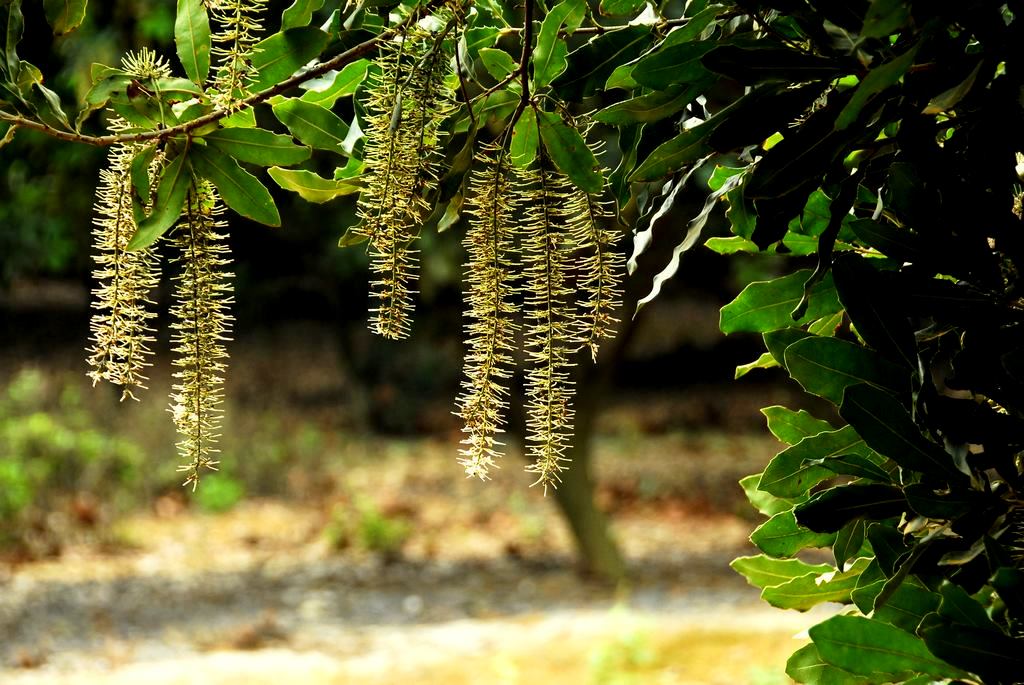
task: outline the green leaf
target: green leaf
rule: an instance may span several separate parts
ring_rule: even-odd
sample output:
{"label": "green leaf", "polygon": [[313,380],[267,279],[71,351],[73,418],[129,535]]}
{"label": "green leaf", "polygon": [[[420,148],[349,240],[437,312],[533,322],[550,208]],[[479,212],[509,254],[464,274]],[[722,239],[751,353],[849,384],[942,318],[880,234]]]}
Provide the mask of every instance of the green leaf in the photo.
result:
{"label": "green leaf", "polygon": [[672,86],[664,91],[657,91],[617,103],[597,112],[593,118],[599,122],[619,126],[635,123],[644,123],[657,121],[677,113],[686,107],[701,93],[702,89],[694,86]]}
{"label": "green leaf", "polygon": [[811,487],[834,475],[829,469],[814,463],[815,460],[846,454],[864,454],[870,451],[865,443],[852,427],[847,426],[838,430],[822,432],[804,439],[776,455],[765,469],[758,487],[763,490],[779,497],[795,497],[809,492]]}
{"label": "green leaf", "polygon": [[884,64],[873,68],[861,82],[854,92],[853,96],[840,113],[835,122],[835,130],[840,131],[850,127],[856,122],[861,112],[878,94],[897,83],[909,69],[912,65],[919,45],[916,45],[903,54]]}
{"label": "green leaf", "polygon": [[314,13],[323,6],[325,0],[294,0],[292,4],[282,12],[281,29],[285,30],[298,27],[303,27],[308,26],[312,19]]}
{"label": "green leaf", "polygon": [[818,460],[813,460],[814,464],[822,466],[837,475],[846,475],[858,478],[865,478],[883,483],[892,482],[892,476],[879,464],[885,460],[876,454],[869,457],[853,454],[846,454]]}
{"label": "green leaf", "polygon": [[536,116],[532,108],[527,108],[523,113],[513,129],[512,139],[509,145],[509,154],[514,165],[520,168],[526,168],[535,160],[539,143],[539,134]]}
{"label": "green leaf", "polygon": [[87,8],[87,0],[43,0],[43,5],[47,20],[56,35],[63,35],[76,29],[84,20]]}
{"label": "green leaf", "polygon": [[908,508],[901,489],[894,486],[875,483],[864,483],[857,482],[838,486],[816,493],[806,502],[796,506],[794,510],[798,522],[809,529],[818,532],[837,532],[853,519],[882,520],[898,516]]}
{"label": "green leaf", "polygon": [[754,474],[740,480],[739,483],[751,505],[760,513],[770,517],[774,515],[791,509],[793,505],[792,501],[785,500],[758,489],[757,486],[763,474]]}
{"label": "green leaf", "polygon": [[829,400],[838,406],[843,402],[843,391],[850,386],[863,383],[893,393],[907,393],[910,388],[910,372],[903,367],[895,365],[877,353],[851,342],[831,337],[814,336],[795,343],[785,349],[785,365],[791,376],[808,392]]}
{"label": "green leaf", "polygon": [[[835,560],[838,568],[845,570],[847,561],[857,556],[861,551],[864,545],[866,529],[866,524],[861,518],[850,522],[838,532],[832,547]],[[860,577],[858,577],[858,587],[860,583]]]}
{"label": "green leaf", "polygon": [[794,411],[784,406],[775,405],[761,409],[761,413],[766,417],[768,430],[779,440],[789,445],[795,445],[805,438],[829,431],[833,431],[833,427],[828,422],[815,417],[805,410]]}
{"label": "green leaf", "polygon": [[754,282],[748,285],[735,300],[721,309],[720,328],[726,334],[743,331],[754,332],[765,332],[808,323],[840,310],[841,308],[830,274],[812,287],[810,301],[807,311],[799,321],[794,322],[790,315],[803,296],[804,284],[811,272],[807,270],[800,270],[786,276],[769,281]]}
{"label": "green leaf", "polygon": [[479,52],[480,60],[491,76],[500,81],[516,71],[518,68],[518,64],[514,58],[504,50],[493,48],[481,48]]}
{"label": "green leaf", "polygon": [[981,676],[982,682],[1001,683],[1019,682],[1021,674],[1024,670],[1024,639],[1014,638],[969,626],[954,624],[944,620],[934,613],[922,622],[919,632],[930,651],[950,663]]}
{"label": "green leaf", "polygon": [[785,47],[765,41],[754,46],[744,47],[733,45],[723,45],[708,52],[701,58],[701,62],[708,70],[725,76],[745,85],[750,85],[778,81],[788,84],[835,78],[845,72],[844,65],[835,58],[822,57],[806,52]]}
{"label": "green leaf", "polygon": [[227,128],[217,130],[203,137],[210,144],[241,162],[256,164],[264,167],[274,165],[289,166],[302,162],[310,157],[311,152],[308,147],[296,145],[290,136],[277,134],[264,129],[254,128]]}
{"label": "green leaf", "polygon": [[1002,634],[1002,630],[990,617],[984,606],[971,596],[961,587],[945,579],[938,589],[942,600],[937,611],[941,617],[951,622],[991,632]]}
{"label": "green leaf", "polygon": [[161,172],[157,187],[156,199],[150,213],[143,221],[139,222],[137,230],[127,246],[128,250],[138,250],[149,246],[171,227],[179,217],[192,181],[192,171],[189,156],[182,153],[169,162]]}
{"label": "green leaf", "polygon": [[791,655],[786,666],[786,674],[796,682],[812,685],[867,685],[873,681],[853,674],[826,663],[821,657],[815,645],[811,643],[802,647]]}
{"label": "green leaf", "polygon": [[600,165],[576,128],[566,125],[558,114],[549,112],[537,111],[540,134],[546,150],[560,171],[568,176],[576,186],[588,193],[600,193],[604,185],[604,180],[600,170]]}
{"label": "green leaf", "polygon": [[203,84],[206,80],[209,72],[211,59],[211,30],[205,2],[201,0],[178,0],[174,31],[177,54],[188,78],[197,84]]}
{"label": "green leaf", "polygon": [[533,74],[533,90],[537,91],[545,87],[566,68],[568,50],[565,42],[560,39],[558,34],[564,24],[568,24],[574,28],[579,25],[585,12],[585,4],[578,0],[564,0],[552,8],[543,19],[532,54]]}
{"label": "green leaf", "polygon": [[893,284],[886,276],[870,265],[868,260],[850,255],[842,255],[834,261],[832,270],[838,294],[858,333],[868,344],[891,359],[899,361],[914,369],[917,365],[917,354],[914,336],[905,308],[894,294]]}
{"label": "green leaf", "polygon": [[757,359],[749,363],[737,366],[734,375],[734,379],[739,379],[755,369],[761,369],[776,368],[780,366],[769,352],[764,352]]}
{"label": "green leaf", "polygon": [[330,109],[338,99],[353,95],[358,87],[366,78],[370,64],[369,60],[361,59],[348,64],[338,72],[331,72],[331,75],[309,81],[302,85],[306,92],[300,97],[301,100]]}
{"label": "green leaf", "polygon": [[977,65],[965,79],[957,85],[945,91],[931,99],[925,108],[922,113],[928,115],[934,115],[949,111],[955,107],[970,91],[974,85],[978,74],[985,61],[979,60]]}
{"label": "green leaf", "polygon": [[704,83],[706,85],[714,82],[715,78],[703,65],[701,60],[704,55],[720,44],[717,40],[707,40],[670,45],[662,48],[641,58],[631,73],[632,78],[642,85],[659,90],[678,84]]}
{"label": "green leaf", "polygon": [[785,369],[785,349],[789,346],[800,340],[811,337],[811,334],[799,328],[784,328],[774,331],[766,332],[762,336],[764,342],[769,351],[780,365]]}
{"label": "green leaf", "polygon": [[705,247],[719,254],[726,255],[730,255],[740,253],[756,253],[760,251],[757,245],[741,236],[719,237],[715,236],[708,239],[705,243]]}
{"label": "green leaf", "polygon": [[810,635],[824,661],[857,675],[868,676],[883,674],[891,675],[894,681],[908,679],[922,673],[939,678],[960,678],[966,675],[933,655],[919,638],[888,624],[862,617],[841,615],[833,617],[809,629]]}
{"label": "green leaf", "polygon": [[21,61],[17,54],[16,48],[22,37],[24,28],[24,21],[21,9],[21,0],[12,0],[0,4],[0,27],[3,27],[4,39],[4,59],[0,66],[7,75],[7,81],[13,83],[19,75]]}
{"label": "green leaf", "polygon": [[327,44],[328,34],[318,28],[305,26],[293,28],[274,34],[256,44],[253,50],[252,65],[256,75],[250,84],[250,90],[254,92],[263,90],[286,79],[319,55]]}
{"label": "green leaf", "polygon": [[910,633],[915,633],[923,618],[937,609],[940,603],[940,596],[927,588],[923,583],[911,576],[905,579],[900,585],[889,597],[885,603],[874,611],[873,618],[890,624],[900,628]]}
{"label": "green leaf", "polygon": [[[958,471],[952,457],[940,446],[926,439],[914,423],[904,405],[892,395],[876,385],[851,384],[842,399],[840,415],[854,427],[869,446],[879,453],[890,458],[902,467],[928,474],[933,477],[941,475],[958,482],[967,480],[967,476]],[[787,358],[791,351],[787,350]]]}
{"label": "green leaf", "polygon": [[807,611],[824,602],[849,603],[851,593],[856,587],[858,578],[870,561],[866,558],[860,558],[848,572],[837,572],[829,565],[825,564],[826,573],[814,572],[794,578],[783,584],[765,588],[761,595],[761,599],[778,608]]}
{"label": "green leaf", "polygon": [[240,215],[269,226],[280,226],[280,215],[269,192],[260,181],[240,167],[237,162],[229,157],[206,150],[200,147],[193,147],[191,155],[193,165],[197,174],[213,183],[227,206]]}
{"label": "green leaf", "polygon": [[792,509],[775,515],[758,527],[750,536],[751,542],[768,555],[776,557],[791,557],[801,550],[810,547],[827,547],[834,543],[835,534],[827,534],[815,533],[798,525]]}
{"label": "green leaf", "polygon": [[448,230],[458,223],[464,204],[464,197],[462,193],[456,193],[449,201],[442,216],[440,218],[437,225],[438,233],[442,233]]}
{"label": "green leaf", "polygon": [[904,0],[872,0],[871,4],[865,17],[861,34],[862,38],[884,38],[901,29],[910,20],[910,9]]}
{"label": "green leaf", "polygon": [[809,575],[815,576],[835,570],[828,564],[820,564],[812,565],[797,559],[777,559],[763,555],[740,557],[734,560],[729,564],[733,570],[744,576],[749,584],[761,589],[783,585],[797,578]]}
{"label": "green leaf", "polygon": [[629,177],[630,182],[653,181],[677,171],[711,153],[712,149],[706,139],[709,132],[714,128],[716,120],[712,119],[687,130],[660,145],[639,165]]}
{"label": "green leaf", "polygon": [[640,55],[649,44],[652,36],[650,26],[628,26],[618,29],[608,31],[595,37],[572,52],[567,57],[568,67],[550,84],[562,98],[571,101],[578,101],[591,96],[602,87],[605,83],[619,66],[629,62]]}
{"label": "green leaf", "polygon": [[273,106],[274,114],[300,142],[311,147],[341,153],[343,144],[349,131],[348,125],[339,117],[331,111],[320,106],[297,98],[289,98]]}
{"label": "green leaf", "polygon": [[304,170],[285,169],[278,167],[271,167],[268,172],[271,177],[281,188],[295,192],[304,200],[316,203],[323,203],[334,199],[340,196],[359,193],[363,186],[355,179],[342,179],[336,180],[324,178],[313,172]]}
{"label": "green leaf", "polygon": [[601,0],[599,8],[600,13],[607,16],[633,16],[646,6],[646,0]]}

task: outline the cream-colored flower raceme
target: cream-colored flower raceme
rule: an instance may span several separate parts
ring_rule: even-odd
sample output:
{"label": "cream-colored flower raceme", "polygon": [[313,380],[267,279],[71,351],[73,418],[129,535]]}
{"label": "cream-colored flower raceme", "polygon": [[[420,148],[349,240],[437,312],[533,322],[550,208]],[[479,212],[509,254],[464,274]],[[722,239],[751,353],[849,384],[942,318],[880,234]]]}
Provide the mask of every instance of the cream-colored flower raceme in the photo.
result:
{"label": "cream-colored flower raceme", "polygon": [[211,53],[217,60],[215,76],[212,85],[212,100],[220,107],[229,109],[235,107],[247,94],[247,83],[252,75],[252,59],[255,47],[263,30],[262,15],[266,8],[266,0],[207,0],[212,18],[218,28],[211,37],[213,45]]}
{"label": "cream-colored flower raceme", "polygon": [[414,289],[418,273],[418,254],[413,246],[431,207],[428,195],[437,185],[439,176],[441,125],[454,106],[454,89],[449,78],[450,68],[449,25],[435,34],[419,25],[412,26],[399,37],[383,46],[372,73],[368,93],[364,157],[366,186],[357,204],[360,223],[352,232],[368,238],[372,272],[371,295],[376,304],[371,308],[370,329],[389,339],[407,338],[411,325]]}
{"label": "cream-colored flower raceme", "polygon": [[141,145],[118,145],[110,149],[107,168],[100,171],[94,225],[94,283],[92,307],[97,310],[91,318],[90,326],[92,343],[87,361],[91,368],[88,374],[95,384],[102,380],[122,387],[122,398],[137,399],[136,390],[146,388],[147,377],[145,373],[154,337],[150,321],[157,315],[152,309],[151,294],[159,283],[159,259],[155,247],[129,252],[126,247],[137,229],[133,210],[131,164]]}
{"label": "cream-colored flower raceme", "polygon": [[463,389],[457,402],[459,415],[464,421],[465,447],[460,450],[460,461],[468,476],[486,479],[500,452],[495,436],[503,430],[508,402],[508,382],[513,372],[517,306],[515,301],[518,255],[515,241],[516,227],[512,190],[511,161],[507,151],[499,145],[489,145],[477,157],[477,165],[470,177],[465,213],[470,217],[468,231],[463,242],[468,254],[464,282],[466,348]]}
{"label": "cream-colored flower raceme", "polygon": [[565,223],[565,208],[576,190],[568,178],[554,170],[542,152],[533,166],[524,170],[517,169],[514,191],[517,203],[522,206],[521,227],[525,299],[524,306],[525,329],[524,346],[530,363],[525,375],[526,393],[527,456],[533,463],[526,469],[537,476],[536,484],[556,487],[567,460],[565,454],[572,434],[574,414],[572,403],[574,388],[571,377],[572,355],[581,346],[579,315],[573,296],[575,292],[569,281],[577,248],[573,234]]}
{"label": "cream-colored flower raceme", "polygon": [[212,185],[206,181],[196,181],[188,194],[183,215],[174,231],[173,240],[181,251],[176,259],[182,266],[180,274],[175,277],[172,336],[176,380],[171,397],[171,412],[180,437],[178,448],[184,463],[178,469],[186,474],[185,485],[197,486],[204,469],[216,470],[216,443],[220,436],[222,392],[228,354],[225,346],[231,331],[232,273],[225,271],[230,262],[224,234],[225,222],[219,218],[224,209]]}

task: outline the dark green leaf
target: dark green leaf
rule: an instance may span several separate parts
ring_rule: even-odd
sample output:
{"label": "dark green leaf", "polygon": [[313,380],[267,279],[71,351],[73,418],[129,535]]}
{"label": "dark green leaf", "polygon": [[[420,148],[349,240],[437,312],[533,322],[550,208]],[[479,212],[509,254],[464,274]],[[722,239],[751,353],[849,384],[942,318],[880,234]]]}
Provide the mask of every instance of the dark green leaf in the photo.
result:
{"label": "dark green leaf", "polygon": [[313,148],[327,150],[339,153],[343,152],[343,144],[349,132],[349,127],[343,120],[331,111],[320,106],[297,98],[289,98],[273,106],[274,114],[300,142]]}
{"label": "dark green leaf", "polygon": [[629,177],[630,182],[652,181],[667,176],[708,155],[712,150],[706,139],[709,132],[713,129],[716,122],[712,119],[687,130],[657,147],[633,172]]}
{"label": "dark green leaf", "polygon": [[[845,569],[846,563],[857,556],[863,548],[866,537],[866,525],[863,519],[856,519],[845,525],[838,533],[832,547],[835,560],[838,568]],[[858,587],[860,584],[860,577],[858,577]]]}
{"label": "dark green leaf", "polygon": [[914,46],[903,54],[882,65],[873,68],[857,87],[851,99],[842,110],[836,120],[835,125],[837,131],[843,130],[851,126],[856,122],[864,108],[878,95],[886,89],[896,84],[911,67],[917,52],[918,46]]}
{"label": "dark green leaf", "polygon": [[861,36],[865,38],[883,38],[901,29],[910,18],[910,8],[904,0],[872,0],[864,21]]}
{"label": "dark green leaf", "polygon": [[974,511],[982,510],[1000,501],[995,497],[981,491],[963,488],[949,490],[944,485],[941,489],[922,483],[915,483],[906,486],[905,491],[911,509],[919,515],[931,518],[952,520]]}
{"label": "dark green leaf", "polygon": [[785,350],[785,365],[790,374],[806,391],[829,400],[838,405],[843,402],[843,391],[851,385],[868,384],[877,392],[906,393],[910,388],[910,371],[891,363],[883,357],[868,349],[841,339],[826,337],[812,337],[794,343]]}
{"label": "dark green leaf", "polygon": [[177,54],[188,78],[197,84],[203,84],[209,74],[211,54],[211,30],[206,6],[203,0],[178,0],[174,31]]}
{"label": "dark green leaf", "polygon": [[930,651],[950,663],[981,676],[982,682],[1001,683],[1019,682],[1021,674],[1024,670],[1024,639],[1012,638],[1002,634],[945,621],[937,614],[932,614],[921,624],[919,631]]}
{"label": "dark green leaf", "polygon": [[800,270],[786,276],[769,281],[754,282],[748,285],[734,301],[722,308],[720,318],[720,328],[725,334],[743,331],[754,332],[765,332],[808,323],[840,310],[841,306],[830,277],[826,277],[812,288],[810,304],[806,313],[799,321],[794,322],[790,314],[803,296],[804,283],[810,274],[809,270]]}
{"label": "dark green leaf", "polygon": [[326,179],[310,171],[302,170],[285,169],[278,167],[273,167],[268,170],[269,175],[281,188],[295,192],[306,201],[317,203],[323,203],[344,195],[359,193],[363,186],[355,179]]}
{"label": "dark green leaf", "polygon": [[963,625],[998,634],[1002,634],[1002,630],[990,617],[984,607],[961,587],[945,579],[939,587],[941,603],[937,611],[941,617],[952,623]]}
{"label": "dark green leaf", "polygon": [[21,0],[10,0],[0,4],[0,25],[3,29],[4,35],[4,61],[0,66],[4,67],[3,71],[7,74],[7,81],[13,83],[19,75],[21,61],[17,54],[16,48],[22,37],[24,28],[24,21],[21,9]]}
{"label": "dark green leaf", "polygon": [[262,166],[290,166],[304,161],[310,157],[310,148],[296,145],[290,136],[275,134],[268,130],[255,128],[228,128],[217,130],[203,137],[210,144],[241,162],[256,164]]}
{"label": "dark green leaf", "polygon": [[913,334],[905,309],[901,308],[898,296],[888,279],[865,260],[853,255],[841,255],[833,262],[832,271],[839,298],[858,332],[867,343],[892,360],[902,362],[911,368],[917,368],[917,353]]}
{"label": "dark green leaf", "polygon": [[910,633],[914,633],[924,617],[938,608],[940,601],[940,596],[930,590],[914,577],[908,577],[889,597],[887,601],[876,609],[873,615],[875,619],[894,625]]}
{"label": "dark green leaf", "polygon": [[701,58],[704,67],[713,72],[724,75],[745,85],[751,85],[777,81],[789,84],[836,78],[847,70],[848,66],[834,58],[827,58],[775,44],[765,42],[755,46],[741,47],[734,45],[723,45],[708,52]]}
{"label": "dark green leaf", "polygon": [[785,367],[785,360],[784,353],[786,348],[798,341],[812,336],[811,334],[801,329],[795,328],[784,328],[779,330],[764,333],[762,337],[766,346],[770,353],[783,368]]}
{"label": "dark green leaf", "polygon": [[888,673],[894,681],[908,679],[922,673],[941,678],[958,678],[966,675],[931,654],[920,639],[886,623],[856,616],[835,616],[811,628],[810,635],[823,659],[834,666],[858,675],[869,676]]}
{"label": "dark green leaf", "polygon": [[567,56],[568,67],[552,82],[552,86],[562,98],[571,101],[578,101],[590,96],[603,86],[617,66],[628,62],[639,56],[651,40],[651,27],[641,26],[629,26],[606,32],[585,43]]}
{"label": "dark green leaf", "polygon": [[496,79],[501,80],[513,73],[518,69],[518,63],[510,54],[503,50],[494,48],[481,48],[479,52],[479,57],[490,75]]}
{"label": "dark green leaf", "polygon": [[87,0],[43,0],[43,5],[48,22],[56,35],[62,35],[73,31],[81,24],[85,17],[87,8]]}
{"label": "dark green leaf", "polygon": [[703,65],[700,58],[720,44],[717,40],[706,40],[669,45],[641,58],[630,74],[640,84],[654,89],[661,90],[673,85],[697,83],[712,83],[715,79]]}
{"label": "dark green leaf", "polygon": [[634,123],[643,123],[657,121],[681,111],[702,92],[702,88],[690,86],[673,86],[664,91],[657,91],[617,103],[597,112],[594,116],[595,121],[619,126]]}
{"label": "dark green leaf", "polygon": [[260,181],[240,167],[237,162],[227,156],[209,151],[197,146],[192,149],[191,156],[196,173],[214,184],[225,204],[239,215],[269,226],[280,226],[280,215],[269,192]]}
{"label": "dark green leaf", "polygon": [[546,150],[560,171],[566,175],[578,187],[588,193],[600,193],[605,183],[600,170],[600,165],[576,128],[566,125],[558,114],[549,112],[537,111],[540,134]]}
{"label": "dark green leaf", "polygon": [[815,494],[806,502],[798,506],[794,509],[798,523],[816,532],[837,532],[852,520],[860,518],[871,520],[881,520],[897,516],[903,513],[907,507],[906,500],[900,488],[894,486],[872,483],[852,483],[834,487]]}
{"label": "dark green leaf", "polygon": [[750,539],[759,549],[769,555],[776,557],[791,557],[801,550],[810,547],[823,547],[830,546],[834,541],[836,535],[815,533],[797,524],[793,511],[789,510],[775,515],[758,527],[751,535]]}
{"label": "dark green leaf", "polygon": [[952,458],[938,445],[926,439],[920,432],[902,403],[878,384],[872,385],[851,383],[842,399],[840,413],[858,432],[873,449],[905,468],[925,473],[933,478],[941,476],[956,482],[966,481],[967,477],[957,469]]}
{"label": "dark green leaf", "polygon": [[319,55],[327,44],[328,36],[325,32],[317,28],[308,26],[292,28],[272,35],[256,44],[253,50],[252,65],[256,75],[249,86],[253,92],[262,90],[286,79]]}
{"label": "dark green leaf", "polygon": [[819,460],[814,460],[814,464],[822,466],[837,475],[846,475],[858,478],[865,478],[884,483],[892,482],[892,477],[883,467],[880,463],[884,460],[875,454],[869,457],[853,454],[846,454]]}
{"label": "dark green leaf", "polygon": [[762,475],[758,488],[780,497],[794,497],[808,493],[814,485],[834,475],[832,471],[813,462],[826,458],[846,454],[866,454],[871,453],[864,442],[851,427],[847,426],[839,430],[822,432],[804,439],[776,455],[769,463]]}
{"label": "dark green leaf", "polygon": [[183,152],[169,162],[161,172],[157,187],[156,199],[150,213],[143,221],[139,222],[137,230],[127,246],[128,250],[138,250],[149,246],[171,227],[179,217],[192,181],[192,171],[189,158]]}
{"label": "dark green leaf", "polygon": [[783,406],[775,405],[761,409],[761,413],[766,417],[768,429],[778,440],[789,445],[795,445],[805,438],[834,429],[828,422],[815,417],[805,410],[795,411]]}
{"label": "dark green leaf", "polygon": [[308,26],[312,19],[314,13],[323,6],[325,0],[294,0],[291,5],[282,12],[281,29],[285,30],[298,27],[303,27]]}

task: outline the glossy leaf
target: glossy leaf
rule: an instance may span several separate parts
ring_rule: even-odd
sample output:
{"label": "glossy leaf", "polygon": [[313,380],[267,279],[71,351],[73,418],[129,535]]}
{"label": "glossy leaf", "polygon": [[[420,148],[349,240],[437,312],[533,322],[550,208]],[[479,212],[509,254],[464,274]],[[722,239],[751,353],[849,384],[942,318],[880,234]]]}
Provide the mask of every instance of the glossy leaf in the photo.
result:
{"label": "glossy leaf", "polygon": [[545,87],[566,68],[568,50],[565,42],[559,39],[559,32],[564,24],[568,24],[572,27],[578,26],[585,13],[585,7],[581,0],[561,0],[563,1],[553,6],[543,19],[531,57],[533,68],[533,89],[539,90]]}
{"label": "glossy leaf", "polygon": [[535,161],[539,142],[539,134],[536,116],[532,108],[526,108],[513,130],[512,138],[509,144],[509,153],[513,164],[520,168],[526,168]]}
{"label": "glossy leaf", "polygon": [[290,136],[275,134],[268,130],[255,128],[228,128],[218,130],[206,135],[203,139],[219,150],[241,162],[256,164],[262,166],[290,166],[309,159],[311,153],[308,147],[296,145]]}
{"label": "glossy leaf", "polygon": [[835,338],[815,336],[795,343],[785,349],[785,365],[791,376],[808,392],[829,400],[838,405],[843,402],[843,392],[848,387],[859,384],[868,384],[879,392],[904,393],[910,390],[910,371],[902,367],[895,365],[876,353],[859,345]]}
{"label": "glossy leaf", "polygon": [[828,663],[857,675],[868,676],[887,674],[895,681],[908,679],[920,673],[931,675],[938,678],[958,678],[966,675],[933,655],[919,638],[891,625],[859,616],[835,616],[811,628],[810,635],[823,659]]}
{"label": "glossy leaf", "polygon": [[712,149],[706,139],[707,135],[714,127],[714,121],[707,121],[683,132],[658,146],[630,175],[629,180],[635,182],[657,180],[677,171],[710,154]]}
{"label": "glossy leaf", "polygon": [[261,182],[239,166],[237,162],[230,158],[195,146],[190,154],[196,173],[214,184],[225,204],[239,215],[269,226],[280,226],[280,215],[269,192]]}
{"label": "glossy leaf", "polygon": [[518,63],[509,53],[503,50],[494,48],[482,48],[479,52],[479,58],[490,75],[496,79],[501,80],[513,73],[518,69]]}
{"label": "glossy leaf", "polygon": [[906,500],[900,488],[888,485],[873,483],[851,483],[833,487],[815,494],[808,501],[797,506],[794,511],[798,522],[811,530],[818,532],[839,532],[849,521],[860,518],[871,520],[882,520],[901,515],[907,508]]}
{"label": "glossy leaf", "polygon": [[872,69],[857,87],[851,99],[842,110],[836,120],[835,125],[836,130],[841,131],[853,125],[858,119],[863,109],[877,96],[886,89],[896,84],[910,68],[916,56],[918,46],[914,46],[901,55],[886,63]]}
{"label": "glossy leaf", "polygon": [[758,527],[750,536],[751,541],[762,551],[769,555],[776,557],[791,557],[801,550],[811,547],[823,547],[830,546],[834,541],[836,535],[816,533],[798,525],[793,512],[789,510],[775,515]]}
{"label": "glossy leaf", "polygon": [[285,169],[278,167],[273,167],[267,170],[272,179],[282,188],[296,193],[304,200],[316,203],[324,203],[341,196],[355,194],[362,190],[362,186],[356,179],[326,179],[313,172],[304,170]]}
{"label": "glossy leaf", "polygon": [[615,69],[639,56],[650,43],[652,36],[649,26],[628,26],[619,29],[608,31],[595,37],[567,55],[567,68],[552,82],[552,86],[562,98],[572,101],[577,101],[592,95],[605,85]]}
{"label": "glossy leaf", "polygon": [[324,6],[324,0],[294,0],[291,5],[282,11],[281,29],[285,30],[298,27],[303,27],[308,26],[312,19],[314,13]]}
{"label": "glossy leaf", "polygon": [[330,109],[338,99],[353,95],[358,87],[365,81],[370,64],[368,60],[362,59],[348,64],[339,71],[330,73],[330,75],[316,80],[308,81],[301,86],[306,90],[300,98],[304,101]]}
{"label": "glossy leaf", "polygon": [[602,123],[619,126],[634,123],[644,123],[657,121],[677,113],[686,107],[700,94],[702,89],[691,86],[673,86],[664,91],[657,91],[617,103],[597,112],[593,119]]}
{"label": "glossy leaf", "polygon": [[55,35],[63,35],[74,30],[82,23],[85,18],[87,7],[87,0],[43,0],[43,6],[47,20]]}
{"label": "glossy leaf", "polygon": [[286,79],[319,55],[327,44],[328,34],[317,28],[308,26],[288,29],[274,34],[256,44],[253,49],[252,66],[256,74],[249,87],[252,92],[262,90]]}
{"label": "glossy leaf", "polygon": [[202,84],[206,81],[211,65],[211,30],[206,5],[203,0],[178,0],[174,31],[177,54],[188,78],[197,84]]}
{"label": "glossy leaf", "polygon": [[774,358],[769,352],[764,352],[755,360],[749,363],[737,366],[734,373],[734,379],[741,378],[753,370],[760,369],[777,368],[779,365]]}
{"label": "glossy leaf", "polygon": [[932,615],[921,624],[920,633],[930,651],[950,663],[981,676],[983,682],[1002,683],[1018,682],[1021,674],[1024,670],[1024,639],[1018,637],[1014,638],[969,626],[954,624],[943,620],[937,615]]}
{"label": "glossy leaf", "polygon": [[811,643],[802,647],[791,655],[786,664],[786,674],[796,682],[811,685],[867,685],[872,682],[870,679],[858,676],[829,664],[822,659],[815,645]]}
{"label": "glossy leaf", "polygon": [[904,405],[892,395],[876,385],[857,384],[847,388],[840,410],[841,416],[851,424],[872,448],[905,468],[929,474],[933,477],[941,475],[954,481],[966,480],[966,476],[957,470],[952,458],[939,445],[926,439],[914,423]]}
{"label": "glossy leaf", "polygon": [[[836,539],[832,546],[833,552],[837,567],[842,570],[846,570],[846,563],[861,553],[866,537],[866,525],[863,520],[858,519],[850,522],[837,533]],[[860,583],[860,577],[858,577],[858,586]]]}
{"label": "glossy leaf", "polygon": [[708,40],[682,43],[664,47],[640,59],[636,66],[631,72],[632,78],[642,85],[658,90],[667,88],[673,85],[687,85],[693,83],[713,83],[714,78],[701,62],[703,56],[718,45],[717,41]]}
{"label": "glossy leaf", "polygon": [[321,106],[295,98],[289,98],[273,106],[274,114],[300,142],[311,147],[341,153],[350,128],[343,120],[331,111]]}
{"label": "glossy leaf", "polygon": [[783,584],[765,588],[761,595],[761,599],[778,608],[806,611],[825,602],[849,603],[851,593],[856,587],[859,576],[868,563],[868,559],[862,558],[847,572],[837,572],[829,565],[825,565],[827,573],[814,572],[794,578]]}
{"label": "glossy leaf", "polygon": [[601,0],[599,10],[601,14],[609,16],[631,16],[642,10],[646,3],[646,0]]}
{"label": "glossy leaf", "polygon": [[874,610],[873,618],[894,625],[910,633],[914,634],[924,617],[933,612],[940,606],[940,596],[929,589],[920,581],[913,577],[908,577],[900,585],[888,598],[886,602]]}
{"label": "glossy leaf", "polygon": [[776,455],[765,469],[758,487],[774,495],[781,497],[795,497],[809,492],[811,487],[835,474],[831,471],[813,461],[845,454],[867,454],[870,450],[855,430],[848,426],[838,430],[822,432],[804,439]]}
{"label": "glossy leaf", "polygon": [[826,421],[819,419],[802,409],[795,411],[783,406],[775,405],[761,409],[761,413],[766,417],[768,430],[779,440],[789,445],[795,445],[805,438],[833,430],[832,425]]}
{"label": "glossy leaf", "polygon": [[600,165],[576,128],[566,125],[557,113],[537,111],[539,130],[545,149],[560,171],[570,178],[576,186],[588,193],[600,193],[604,185],[604,180],[600,170]]}
{"label": "glossy leaf", "polygon": [[189,157],[182,153],[169,162],[163,169],[157,182],[156,198],[150,214],[138,224],[137,231],[128,244],[127,249],[136,250],[148,247],[172,226],[181,214],[185,199],[192,182],[192,171]]}
{"label": "glossy leaf", "polygon": [[755,474],[741,479],[739,483],[751,505],[760,513],[770,517],[791,509],[793,505],[792,501],[775,497],[769,493],[758,489],[757,486],[762,474]]}
{"label": "glossy leaf", "polygon": [[809,575],[817,576],[835,570],[828,564],[817,564],[813,565],[797,559],[777,559],[763,555],[739,557],[730,563],[730,567],[738,573],[744,576],[749,584],[760,589],[783,585],[797,578]]}
{"label": "glossy leaf", "polygon": [[765,332],[810,322],[840,310],[841,306],[830,276],[826,277],[812,288],[810,302],[807,311],[799,321],[793,321],[791,313],[803,296],[805,282],[810,274],[810,270],[800,270],[786,276],[769,281],[762,281],[749,284],[736,299],[721,310],[720,328],[725,334],[737,332]]}

